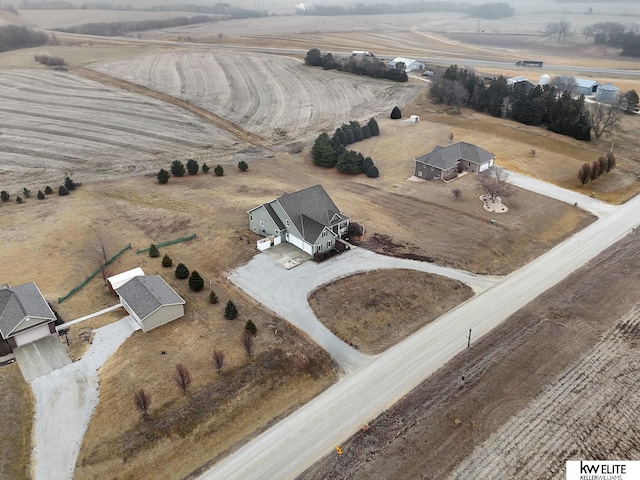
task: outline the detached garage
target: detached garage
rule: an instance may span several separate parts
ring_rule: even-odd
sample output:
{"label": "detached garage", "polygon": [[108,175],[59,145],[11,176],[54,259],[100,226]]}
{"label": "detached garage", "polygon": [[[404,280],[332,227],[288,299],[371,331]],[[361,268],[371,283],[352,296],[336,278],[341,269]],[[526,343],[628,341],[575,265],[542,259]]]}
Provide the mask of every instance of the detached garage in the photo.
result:
{"label": "detached garage", "polygon": [[9,353],[15,348],[37,340],[55,332],[55,323],[56,317],[34,282],[14,287],[5,286],[0,289],[0,332],[3,341],[0,350],[1,354]]}
{"label": "detached garage", "polygon": [[118,295],[123,306],[131,316],[141,327],[144,332],[148,331],[184,316],[184,300],[158,275],[146,275],[142,276],[135,276],[115,290]]}

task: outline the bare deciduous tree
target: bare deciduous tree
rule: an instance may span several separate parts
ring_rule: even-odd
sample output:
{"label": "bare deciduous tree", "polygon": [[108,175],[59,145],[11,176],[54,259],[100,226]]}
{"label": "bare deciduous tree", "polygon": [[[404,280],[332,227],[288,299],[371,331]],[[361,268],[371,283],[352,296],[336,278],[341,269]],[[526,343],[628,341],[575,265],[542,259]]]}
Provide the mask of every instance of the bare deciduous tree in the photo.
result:
{"label": "bare deciduous tree", "polygon": [[456,188],[452,190],[452,194],[454,198],[455,199],[457,200],[461,198],[462,195],[462,191],[458,188]]}
{"label": "bare deciduous tree", "polygon": [[585,106],[585,111],[589,120],[592,129],[597,139],[599,139],[603,134],[610,135],[617,127],[621,119],[623,112],[619,107],[619,105],[615,104],[592,103]]}
{"label": "bare deciduous tree", "polygon": [[241,341],[247,355],[250,359],[253,355],[254,343],[254,336],[250,332],[245,329],[242,333],[241,337]]}
{"label": "bare deciduous tree", "polygon": [[515,188],[511,184],[507,182],[508,176],[505,169],[493,167],[493,168],[486,170],[478,175],[478,183],[484,194],[488,195],[493,203],[497,197],[509,197],[515,192]]}
{"label": "bare deciduous tree", "polygon": [[577,88],[577,82],[574,76],[564,75],[560,75],[553,78],[550,83],[551,86],[556,88],[560,93],[570,93]]}
{"label": "bare deciduous tree", "polygon": [[612,152],[608,152],[606,157],[607,159],[607,172],[611,171],[616,165],[616,160],[614,155]]}
{"label": "bare deciduous tree", "polygon": [[176,383],[182,390],[185,395],[188,388],[192,381],[190,372],[185,366],[181,364],[177,364],[175,367],[174,379]]}
{"label": "bare deciduous tree", "polygon": [[599,178],[600,174],[600,166],[598,161],[594,161],[591,165],[591,180],[593,181]]}
{"label": "bare deciduous tree", "polygon": [[578,173],[578,177],[580,181],[582,186],[591,181],[591,167],[588,163],[584,163],[582,167],[580,169]]}
{"label": "bare deciduous tree", "polygon": [[601,176],[605,173],[607,173],[607,167],[608,163],[606,157],[602,156],[600,156],[597,161],[597,162],[599,169],[599,176]]}
{"label": "bare deciduous tree", "polygon": [[147,392],[142,388],[139,388],[134,394],[134,400],[136,408],[141,412],[144,419],[148,419],[148,411],[150,407],[151,403],[151,394]]}
{"label": "bare deciduous tree", "polygon": [[219,374],[220,374],[224,365],[225,355],[221,350],[214,350],[212,357],[213,361],[214,367]]}

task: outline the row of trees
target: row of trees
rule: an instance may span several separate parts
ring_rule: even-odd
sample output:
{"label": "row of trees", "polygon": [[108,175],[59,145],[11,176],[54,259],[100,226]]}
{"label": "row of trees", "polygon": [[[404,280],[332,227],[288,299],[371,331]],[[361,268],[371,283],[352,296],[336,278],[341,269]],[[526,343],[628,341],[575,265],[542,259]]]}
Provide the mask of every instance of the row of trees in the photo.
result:
{"label": "row of trees", "polygon": [[594,44],[603,44],[618,47],[622,47],[622,55],[636,57],[640,57],[640,29],[637,24],[625,25],[618,22],[600,22],[583,28],[582,32],[586,38],[593,38]]}
{"label": "row of trees", "polygon": [[[58,187],[58,196],[67,196],[69,192],[74,190],[82,184],[73,181],[70,177],[65,177],[64,184]],[[46,186],[43,191],[39,190],[37,194],[37,200],[45,200],[46,195],[51,195],[55,192],[50,186]],[[22,195],[16,195],[16,203],[23,203],[25,199],[31,198],[31,191],[25,187],[23,187]],[[1,190],[0,193],[0,201],[7,202],[11,200],[11,194],[5,190]]]}
{"label": "row of trees", "polygon": [[181,16],[169,19],[165,19],[134,21],[103,22],[95,23],[90,23],[64,28],[54,29],[62,32],[103,36],[123,36],[131,32],[143,31],[181,26],[213,22],[219,20],[215,17],[206,15],[198,15],[190,17]]}
{"label": "row of trees", "polygon": [[441,12],[462,12],[478,18],[500,18],[513,16],[514,10],[508,3],[502,2],[487,3],[477,6],[464,2],[425,1],[424,0],[410,2],[389,4],[390,3],[356,3],[348,6],[330,5],[320,5],[316,4],[297,7],[297,13],[301,15],[335,16],[340,15],[380,15],[402,13]]}
{"label": "row of trees", "polygon": [[8,51],[23,48],[29,48],[43,45],[47,43],[49,38],[46,34],[31,29],[23,26],[12,25],[0,26],[0,52]]}
{"label": "row of trees", "polygon": [[[171,176],[172,174],[176,177],[182,177],[187,173],[190,175],[197,175],[200,170],[206,174],[210,171],[210,167],[205,163],[203,163],[201,168],[196,160],[192,159],[189,159],[186,164],[186,169],[184,163],[179,160],[174,160],[170,167],[170,172],[164,169],[157,172],[156,177],[159,183],[166,184]],[[224,169],[221,165],[217,165],[214,168],[214,172],[216,176],[224,176]],[[238,164],[238,168],[242,171],[246,171],[248,168],[248,164],[244,161],[240,161]]]}
{"label": "row of trees", "polygon": [[594,181],[606,173],[608,173],[616,166],[616,160],[614,154],[610,152],[605,156],[601,156],[591,164],[587,163],[584,163],[578,172],[577,176],[583,187],[587,183]]}
{"label": "row of trees", "polygon": [[377,78],[389,79],[398,82],[404,82],[408,81],[408,77],[405,71],[405,65],[401,62],[397,64],[395,68],[389,68],[386,63],[374,57],[334,57],[332,53],[323,53],[318,48],[313,48],[307,52],[305,59],[305,64],[312,66],[320,66],[325,70],[330,70],[334,69],[350,73]]}

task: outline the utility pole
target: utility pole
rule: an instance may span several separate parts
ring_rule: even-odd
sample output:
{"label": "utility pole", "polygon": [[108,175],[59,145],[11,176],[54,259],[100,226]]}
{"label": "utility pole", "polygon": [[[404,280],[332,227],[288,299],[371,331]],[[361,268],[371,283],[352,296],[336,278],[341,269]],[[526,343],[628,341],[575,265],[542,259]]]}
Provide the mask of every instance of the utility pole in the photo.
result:
{"label": "utility pole", "polygon": [[465,380],[465,376],[467,368],[470,349],[471,347],[471,341],[470,343],[471,337],[471,329],[469,329],[468,335],[468,339],[466,351],[465,361],[461,379],[461,381],[463,384]]}

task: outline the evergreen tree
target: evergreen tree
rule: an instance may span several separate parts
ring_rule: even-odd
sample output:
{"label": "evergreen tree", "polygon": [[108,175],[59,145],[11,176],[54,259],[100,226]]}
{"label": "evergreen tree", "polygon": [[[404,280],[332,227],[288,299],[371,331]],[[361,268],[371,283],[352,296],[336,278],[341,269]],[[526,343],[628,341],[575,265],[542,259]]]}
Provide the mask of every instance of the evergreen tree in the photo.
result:
{"label": "evergreen tree", "polygon": [[379,172],[378,168],[374,165],[372,165],[366,172],[367,177],[372,178],[376,178],[379,176]]}
{"label": "evergreen tree", "polygon": [[10,194],[6,191],[4,190],[0,192],[0,200],[1,200],[5,202],[9,200],[10,198]]}
{"label": "evergreen tree", "polygon": [[210,168],[209,167],[206,163],[203,163],[202,168],[202,172],[205,173],[205,174],[209,172]]}
{"label": "evergreen tree", "polygon": [[158,182],[162,184],[166,184],[168,181],[170,177],[170,173],[167,171],[163,169],[161,169],[156,175]]}
{"label": "evergreen tree", "polygon": [[176,278],[181,279],[186,279],[189,275],[189,271],[187,267],[182,263],[179,263],[176,268],[175,273]]}
{"label": "evergreen tree", "polygon": [[348,144],[347,139],[347,135],[345,131],[341,128],[337,128],[335,133],[339,138],[342,145],[346,147]]}
{"label": "evergreen tree", "polygon": [[187,170],[190,175],[195,175],[198,173],[199,169],[199,165],[197,161],[193,159],[189,159],[186,166]]}
{"label": "evergreen tree", "polygon": [[379,136],[380,133],[379,128],[377,121],[373,118],[371,118],[367,124],[370,130],[371,134],[371,136]]}
{"label": "evergreen tree", "polygon": [[59,187],[58,192],[59,196],[65,196],[69,195],[69,190],[68,192],[67,188],[63,185]]}
{"label": "evergreen tree", "polygon": [[177,177],[181,177],[184,176],[185,172],[185,167],[183,163],[179,160],[174,160],[171,165],[170,169],[171,173],[172,174]]}
{"label": "evergreen tree", "polygon": [[316,48],[311,48],[307,53],[305,60],[305,65],[316,66],[323,66],[323,59],[322,52]]}
{"label": "evergreen tree", "polygon": [[322,132],[317,138],[311,150],[313,162],[317,165],[329,168],[335,166],[337,159],[335,151],[331,144],[327,133]]}
{"label": "evergreen tree", "polygon": [[197,271],[194,270],[191,274],[190,278],[189,279],[189,286],[191,290],[199,292],[200,291],[204,288],[204,281]]}
{"label": "evergreen tree", "polygon": [[23,199],[19,196],[16,197],[16,202],[19,203],[23,203]]}
{"label": "evergreen tree", "polygon": [[215,169],[214,167],[214,172],[216,176],[223,176],[224,174],[224,170],[222,166],[220,165],[216,165]]}
{"label": "evergreen tree", "polygon": [[45,198],[45,197],[44,193],[40,190],[39,189],[37,196],[38,199],[40,200],[44,200]]}
{"label": "evergreen tree", "polygon": [[218,299],[217,295],[214,291],[210,291],[209,298],[209,303],[213,304],[217,304],[218,303]]}
{"label": "evergreen tree", "polygon": [[238,168],[243,172],[247,171],[249,167],[247,163],[244,161],[240,161],[238,164]]}
{"label": "evergreen tree", "polygon": [[160,255],[160,253],[158,249],[155,244],[151,244],[148,252],[150,257],[155,258],[159,257]]}
{"label": "evergreen tree", "polygon": [[224,317],[229,320],[232,320],[236,318],[238,314],[237,308],[234,303],[233,301],[229,300],[226,305],[225,310]]}
{"label": "evergreen tree", "polygon": [[362,126],[362,129],[363,139],[367,139],[371,137],[371,131],[369,126],[365,124],[365,125]]}
{"label": "evergreen tree", "polygon": [[347,142],[348,146],[356,142],[355,137],[353,129],[348,129],[349,130],[346,130]]}
{"label": "evergreen tree", "polygon": [[165,254],[162,260],[162,266],[166,268],[171,267],[173,263],[172,258]]}
{"label": "evergreen tree", "polygon": [[73,181],[70,177],[65,177],[64,184],[65,187],[69,192],[75,190],[78,185],[77,183]]}
{"label": "evergreen tree", "polygon": [[23,194],[25,198],[29,198],[31,197],[31,193],[30,190],[25,187],[23,187]]}
{"label": "evergreen tree", "polygon": [[358,126],[353,129],[355,140],[357,142],[362,141],[364,138],[362,127]]}
{"label": "evergreen tree", "polygon": [[253,335],[255,336],[257,333],[257,328],[250,318],[246,323],[245,328],[245,329]]}
{"label": "evergreen tree", "polygon": [[46,186],[44,192],[46,195],[50,195],[53,194],[53,190],[50,186]]}
{"label": "evergreen tree", "polygon": [[374,165],[374,164],[373,160],[369,157],[365,157],[362,163],[362,171],[363,173],[367,173],[370,167]]}
{"label": "evergreen tree", "polygon": [[390,118],[393,119],[400,119],[402,116],[401,111],[398,106],[395,106],[392,111],[390,115]]}
{"label": "evergreen tree", "polygon": [[351,174],[358,174],[362,172],[362,163],[364,159],[361,153],[351,150],[349,150],[340,156],[336,165],[337,170],[342,173]]}

